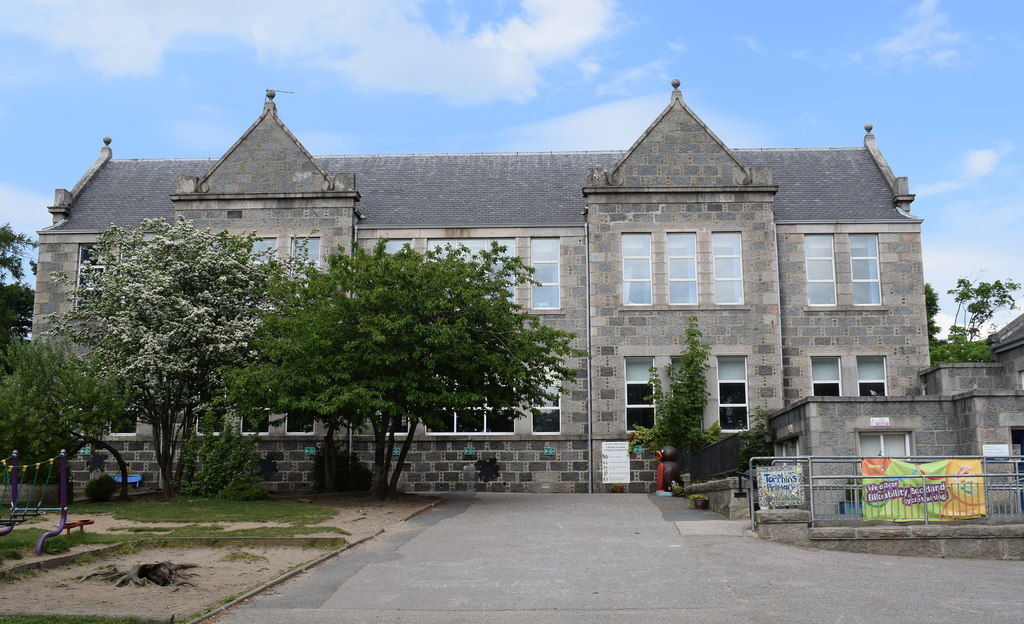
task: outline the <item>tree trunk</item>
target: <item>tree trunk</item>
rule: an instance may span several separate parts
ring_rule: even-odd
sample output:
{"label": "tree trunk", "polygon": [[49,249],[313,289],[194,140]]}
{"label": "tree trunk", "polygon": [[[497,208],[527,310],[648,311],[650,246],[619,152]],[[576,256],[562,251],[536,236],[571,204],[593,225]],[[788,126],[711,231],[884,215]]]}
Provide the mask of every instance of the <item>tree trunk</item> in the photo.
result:
{"label": "tree trunk", "polygon": [[371,499],[379,501],[386,500],[388,492],[386,444],[386,435],[382,428],[378,427],[375,423],[374,428],[374,477],[371,492]]}
{"label": "tree trunk", "polygon": [[121,479],[119,500],[124,501],[128,500],[128,467],[123,457],[119,451],[101,439],[95,438],[86,438],[84,441],[96,447],[102,448],[110,453],[118,465],[121,475]]}
{"label": "tree trunk", "polygon": [[418,423],[414,419],[410,424],[410,428],[392,472],[388,492],[388,497],[391,501],[397,499],[397,494],[398,482],[408,453],[411,447],[416,429]]}
{"label": "tree trunk", "polygon": [[324,454],[323,459],[324,481],[324,492],[333,492],[337,490],[337,449],[334,439],[336,428],[332,421],[328,426],[324,439],[323,446]]}

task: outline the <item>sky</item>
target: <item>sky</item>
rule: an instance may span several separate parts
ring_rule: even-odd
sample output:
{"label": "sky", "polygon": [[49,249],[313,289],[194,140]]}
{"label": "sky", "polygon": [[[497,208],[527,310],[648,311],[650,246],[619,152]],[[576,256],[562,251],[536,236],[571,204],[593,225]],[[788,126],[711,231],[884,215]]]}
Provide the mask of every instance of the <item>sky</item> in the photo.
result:
{"label": "sky", "polygon": [[[801,0],[308,0],[294,3],[264,0],[177,0],[168,3],[127,0],[25,0],[0,3],[0,221],[30,235],[49,225],[54,188],[72,188],[98,155],[107,135],[115,158],[219,158],[261,113],[266,89],[276,89],[279,116],[314,155],[628,149],[668,103],[672,78],[680,78],[685,101],[729,147],[860,147],[868,122],[895,176],[909,176],[913,214],[923,219],[924,277],[943,295],[940,321],[948,325],[957,307],[946,293],[961,278],[1024,281],[1024,1],[998,0],[971,3],[949,0],[828,2]],[[1020,310],[996,317],[999,326],[1020,314]]]}

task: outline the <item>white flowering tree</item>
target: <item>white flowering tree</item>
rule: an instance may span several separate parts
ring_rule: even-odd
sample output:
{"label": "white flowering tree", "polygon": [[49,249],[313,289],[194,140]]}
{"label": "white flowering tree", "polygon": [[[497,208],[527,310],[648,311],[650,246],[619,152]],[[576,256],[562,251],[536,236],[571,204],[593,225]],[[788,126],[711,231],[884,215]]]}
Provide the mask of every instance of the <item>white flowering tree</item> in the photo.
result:
{"label": "white flowering tree", "polygon": [[[268,285],[280,265],[252,254],[254,238],[198,229],[181,217],[174,224],[161,220],[145,220],[138,229],[112,227],[102,233],[78,282],[70,288],[73,309],[51,318],[53,331],[86,349],[85,359],[101,375],[119,380],[129,394],[131,412],[143,423],[150,425],[165,498],[171,496],[182,466],[175,467],[175,458],[183,443],[196,434],[197,419],[206,411],[214,408],[221,391],[223,368],[246,365],[254,356],[250,345],[266,305]],[[68,282],[68,276],[54,276]]]}

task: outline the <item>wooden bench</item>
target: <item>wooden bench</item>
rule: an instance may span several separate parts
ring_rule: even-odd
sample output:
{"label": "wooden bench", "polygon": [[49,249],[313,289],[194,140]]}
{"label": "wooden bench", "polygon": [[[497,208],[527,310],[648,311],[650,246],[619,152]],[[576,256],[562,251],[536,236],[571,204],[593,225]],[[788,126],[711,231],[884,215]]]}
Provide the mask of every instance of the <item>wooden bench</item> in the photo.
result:
{"label": "wooden bench", "polygon": [[65,524],[64,528],[67,535],[70,535],[72,529],[77,528],[84,533],[84,526],[94,524],[94,521],[91,519],[85,519]]}

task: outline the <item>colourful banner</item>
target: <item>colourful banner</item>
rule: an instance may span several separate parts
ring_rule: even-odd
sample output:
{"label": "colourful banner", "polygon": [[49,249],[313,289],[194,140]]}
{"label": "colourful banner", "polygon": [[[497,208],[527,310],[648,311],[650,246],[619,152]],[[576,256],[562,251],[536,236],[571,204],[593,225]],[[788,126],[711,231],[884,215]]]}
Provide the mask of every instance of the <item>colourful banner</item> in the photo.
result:
{"label": "colourful banner", "polygon": [[916,464],[888,458],[862,459],[863,488],[861,494],[863,520],[919,521],[923,519],[944,521],[985,516],[986,510],[981,477],[959,476],[981,474],[981,461],[977,459],[952,459]]}

